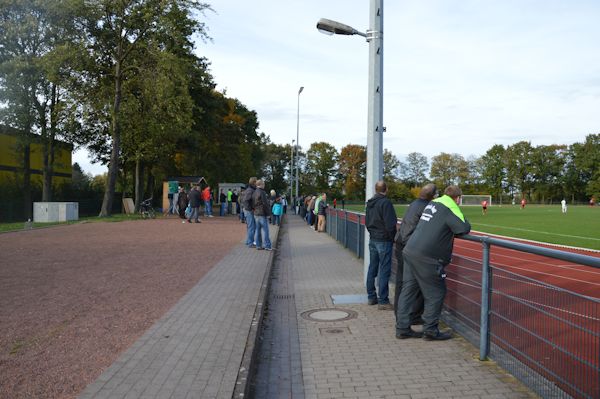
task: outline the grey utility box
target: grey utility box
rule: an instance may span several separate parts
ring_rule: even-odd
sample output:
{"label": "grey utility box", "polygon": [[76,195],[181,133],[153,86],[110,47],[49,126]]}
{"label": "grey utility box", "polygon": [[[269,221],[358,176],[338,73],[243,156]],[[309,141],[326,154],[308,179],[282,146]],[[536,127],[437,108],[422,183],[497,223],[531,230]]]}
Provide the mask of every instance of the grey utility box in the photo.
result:
{"label": "grey utility box", "polygon": [[78,220],[78,202],[34,202],[33,213],[33,221],[38,223],[59,222]]}

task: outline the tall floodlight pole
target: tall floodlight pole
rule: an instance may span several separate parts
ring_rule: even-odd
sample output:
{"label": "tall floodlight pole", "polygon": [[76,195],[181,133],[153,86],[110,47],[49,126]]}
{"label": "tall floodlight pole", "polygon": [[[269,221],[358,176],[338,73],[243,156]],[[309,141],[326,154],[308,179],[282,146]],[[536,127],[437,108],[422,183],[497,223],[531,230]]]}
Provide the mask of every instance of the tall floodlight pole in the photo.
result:
{"label": "tall floodlight pole", "polygon": [[[382,137],[383,129],[383,0],[370,0],[370,26],[365,34],[347,25],[326,19],[320,19],[316,26],[320,31],[327,34],[358,35],[365,37],[369,46],[368,118],[367,139],[367,167],[365,201],[373,196],[375,183],[383,177],[383,141]],[[366,282],[369,261],[369,233],[365,228],[364,257],[364,278]]]}
{"label": "tall floodlight pole", "polygon": [[[293,176],[294,156],[294,146],[295,140],[292,140],[292,143],[290,151],[290,172],[289,177],[290,195],[288,203],[288,205],[294,206],[294,202],[293,195],[293,184],[294,180]],[[294,207],[294,211],[295,211],[295,207]]]}
{"label": "tall floodlight pole", "polygon": [[[299,105],[300,95],[305,87],[301,86],[298,91],[297,98],[297,127],[296,150],[296,173],[295,180],[296,192],[295,203],[299,197]],[[294,205],[294,209],[296,209],[295,204]]]}

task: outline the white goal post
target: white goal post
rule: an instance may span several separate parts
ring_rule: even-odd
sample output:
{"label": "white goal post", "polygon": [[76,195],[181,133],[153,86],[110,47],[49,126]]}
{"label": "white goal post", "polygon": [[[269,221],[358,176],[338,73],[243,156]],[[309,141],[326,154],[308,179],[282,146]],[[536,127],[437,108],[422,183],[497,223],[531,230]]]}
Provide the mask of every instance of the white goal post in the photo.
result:
{"label": "white goal post", "polygon": [[492,196],[490,195],[463,195],[461,196],[460,205],[463,206],[481,206],[482,202],[487,199],[488,206],[492,206]]}

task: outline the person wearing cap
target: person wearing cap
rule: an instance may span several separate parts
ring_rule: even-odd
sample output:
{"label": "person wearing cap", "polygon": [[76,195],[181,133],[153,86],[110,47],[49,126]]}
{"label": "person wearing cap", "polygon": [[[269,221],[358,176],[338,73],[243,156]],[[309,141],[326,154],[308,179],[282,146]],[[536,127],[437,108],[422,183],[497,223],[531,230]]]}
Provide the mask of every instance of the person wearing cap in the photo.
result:
{"label": "person wearing cap", "polygon": [[[452,185],[446,188],[443,196],[430,202],[424,209],[417,226],[403,250],[404,269],[403,284],[399,299],[396,324],[396,338],[402,339],[422,337],[426,340],[446,340],[452,338],[451,331],[441,332],[438,327],[439,320],[446,292],[446,275],[445,268],[451,261],[454,239],[455,235],[463,235],[470,232],[471,227],[458,206],[463,191],[457,186]],[[420,289],[424,296],[423,333],[417,332],[411,329],[411,310]]]}

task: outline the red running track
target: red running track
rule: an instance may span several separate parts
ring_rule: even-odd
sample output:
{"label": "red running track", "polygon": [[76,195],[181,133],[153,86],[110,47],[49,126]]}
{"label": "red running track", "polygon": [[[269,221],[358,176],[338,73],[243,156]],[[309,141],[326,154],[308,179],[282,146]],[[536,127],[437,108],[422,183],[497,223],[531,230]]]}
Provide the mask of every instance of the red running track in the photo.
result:
{"label": "red running track", "polygon": [[[575,398],[600,398],[600,269],[571,263],[538,255],[525,253],[492,245],[489,253],[493,272],[492,284],[493,288],[490,324],[492,341],[550,380],[554,382]],[[482,244],[458,239],[455,241],[453,262],[448,268],[448,293],[446,304],[450,309],[458,311],[472,328],[478,328],[481,296],[481,272]],[[561,248],[562,250],[600,257],[600,252]],[[540,245],[556,249],[555,245]]]}
{"label": "red running track", "polygon": [[[494,267],[512,272],[587,296],[600,299],[600,269],[527,253],[504,248],[492,245],[490,261]],[[454,246],[454,255],[481,262],[482,256],[482,247],[480,243],[457,239]],[[569,248],[564,248],[541,243],[536,245],[600,258],[600,251],[580,250]],[[512,240],[528,244],[532,242]]]}

